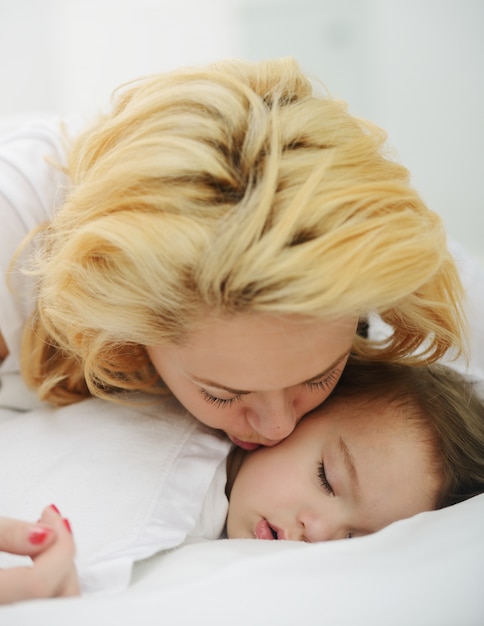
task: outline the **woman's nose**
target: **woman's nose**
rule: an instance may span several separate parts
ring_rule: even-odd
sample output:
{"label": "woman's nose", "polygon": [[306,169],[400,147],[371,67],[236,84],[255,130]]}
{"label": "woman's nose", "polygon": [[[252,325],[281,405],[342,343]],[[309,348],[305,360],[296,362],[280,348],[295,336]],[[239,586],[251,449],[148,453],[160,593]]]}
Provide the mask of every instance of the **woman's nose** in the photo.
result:
{"label": "woman's nose", "polygon": [[298,418],[290,392],[281,391],[279,392],[266,392],[258,394],[247,408],[247,412],[246,417],[249,424],[257,433],[270,440],[279,441],[291,434],[297,424]]}

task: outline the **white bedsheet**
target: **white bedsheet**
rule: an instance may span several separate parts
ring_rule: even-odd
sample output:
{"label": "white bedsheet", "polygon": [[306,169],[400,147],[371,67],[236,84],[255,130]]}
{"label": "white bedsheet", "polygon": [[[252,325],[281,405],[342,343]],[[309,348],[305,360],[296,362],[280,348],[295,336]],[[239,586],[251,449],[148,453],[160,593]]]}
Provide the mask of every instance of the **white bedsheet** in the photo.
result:
{"label": "white bedsheet", "polygon": [[83,626],[87,624],[120,626],[189,625],[195,624],[243,626],[251,625],[304,626],[480,626],[484,623],[484,494],[448,509],[423,514],[394,524],[371,536],[320,544],[247,540],[223,540],[187,545],[163,556],[154,558],[144,564],[138,578],[129,591],[112,596],[36,601],[0,608],[0,623],[4,626]]}

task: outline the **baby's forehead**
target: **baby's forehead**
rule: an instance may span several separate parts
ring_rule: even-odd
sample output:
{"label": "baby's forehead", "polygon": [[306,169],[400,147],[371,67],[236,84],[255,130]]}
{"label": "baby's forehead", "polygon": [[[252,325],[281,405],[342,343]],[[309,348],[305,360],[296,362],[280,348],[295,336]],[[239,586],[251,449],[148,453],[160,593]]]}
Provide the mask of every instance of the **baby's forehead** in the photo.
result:
{"label": "baby's forehead", "polygon": [[405,404],[408,400],[407,396],[402,390],[383,388],[375,388],[353,387],[342,385],[340,388],[336,387],[332,394],[317,408],[323,411],[333,411],[344,406],[349,410],[357,411],[374,407],[382,407]]}
{"label": "baby's forehead", "polygon": [[394,426],[413,422],[415,417],[419,423],[422,417],[418,405],[406,394],[397,392],[379,393],[372,391],[360,391],[362,392],[334,393],[314,411],[322,419],[343,420],[347,421],[356,420],[367,423],[382,422],[382,425]]}

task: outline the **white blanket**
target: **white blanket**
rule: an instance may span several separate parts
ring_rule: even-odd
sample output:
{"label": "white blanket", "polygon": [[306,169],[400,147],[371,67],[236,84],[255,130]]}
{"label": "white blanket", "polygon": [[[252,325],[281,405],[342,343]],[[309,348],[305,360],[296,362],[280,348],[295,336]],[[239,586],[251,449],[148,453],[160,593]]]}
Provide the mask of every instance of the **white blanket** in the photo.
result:
{"label": "white blanket", "polygon": [[214,626],[273,626],[482,626],[484,622],[484,602],[482,591],[484,576],[484,494],[452,508],[423,514],[394,524],[373,535],[356,539],[316,544],[285,542],[260,542],[256,540],[224,540],[188,545],[145,563],[138,581],[125,593],[113,596],[35,601],[0,608],[0,623],[4,626],[83,626],[87,624],[117,626],[185,626],[199,624]]}

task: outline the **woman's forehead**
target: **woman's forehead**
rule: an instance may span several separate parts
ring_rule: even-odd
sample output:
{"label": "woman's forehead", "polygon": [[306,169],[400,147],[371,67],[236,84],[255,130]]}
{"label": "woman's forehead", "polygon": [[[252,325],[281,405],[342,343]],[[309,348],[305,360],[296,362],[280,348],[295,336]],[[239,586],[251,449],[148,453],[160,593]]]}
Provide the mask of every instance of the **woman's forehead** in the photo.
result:
{"label": "woman's forehead", "polygon": [[192,333],[187,342],[179,348],[178,355],[182,365],[189,375],[199,377],[231,387],[253,391],[274,389],[292,386],[324,374],[338,365],[348,354],[351,348],[357,322],[356,318],[334,321],[309,320],[287,316],[255,315],[241,315],[237,317],[212,319]]}

